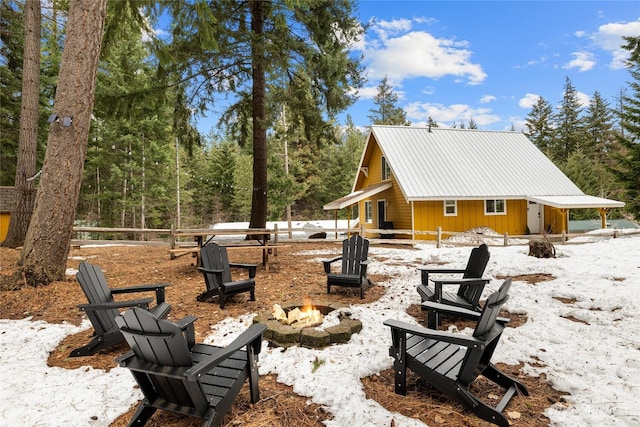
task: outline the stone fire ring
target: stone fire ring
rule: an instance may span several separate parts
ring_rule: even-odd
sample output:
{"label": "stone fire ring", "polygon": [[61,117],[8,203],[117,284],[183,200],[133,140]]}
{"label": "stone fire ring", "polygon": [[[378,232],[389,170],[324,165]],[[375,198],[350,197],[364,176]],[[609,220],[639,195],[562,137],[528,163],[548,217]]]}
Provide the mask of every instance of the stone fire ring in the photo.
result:
{"label": "stone fire ring", "polygon": [[[359,333],[362,329],[362,321],[350,318],[350,313],[346,312],[340,314],[340,324],[322,329],[315,327],[297,328],[283,324],[272,318],[271,312],[263,311],[254,317],[253,323],[261,323],[266,325],[267,327],[263,334],[263,338],[267,340],[272,346],[285,348],[298,345],[305,347],[320,349],[335,344],[345,343],[349,341],[351,337],[354,333]],[[323,304],[319,304],[313,303],[314,308],[320,311],[324,316],[336,309],[344,308],[345,306],[333,303]],[[301,307],[305,304],[288,304],[283,306],[285,313],[297,307]]]}

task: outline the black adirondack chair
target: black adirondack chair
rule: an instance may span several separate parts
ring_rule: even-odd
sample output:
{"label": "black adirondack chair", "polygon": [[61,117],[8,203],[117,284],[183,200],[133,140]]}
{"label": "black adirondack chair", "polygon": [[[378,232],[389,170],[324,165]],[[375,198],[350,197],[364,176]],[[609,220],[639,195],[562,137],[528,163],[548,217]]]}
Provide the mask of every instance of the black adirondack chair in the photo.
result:
{"label": "black adirondack chair", "polygon": [[[228,257],[227,250],[224,246],[220,246],[212,242],[205,245],[201,248],[201,262],[202,266],[198,268],[203,274],[207,290],[197,297],[198,301],[206,301],[217,296],[221,310],[225,305],[228,296],[245,292],[250,292],[250,301],[255,301],[255,280],[257,265],[253,264],[248,264],[230,263]],[[246,279],[234,281],[232,279],[231,268],[241,268],[247,270],[249,277]]]}
{"label": "black adirondack chair", "polygon": [[130,370],[144,395],[144,399],[137,408],[129,425],[144,425],[158,409],[204,419],[203,426],[220,426],[225,416],[246,380],[249,380],[251,403],[259,401],[258,372],[257,363],[262,341],[262,333],[267,327],[263,324],[254,324],[242,333],[228,346],[222,347],[194,343],[194,316],[188,316],[176,323],[160,319],[148,311],[132,308],[115,319],[132,350],[117,359],[120,365]]}
{"label": "black adirondack chair", "polygon": [[[369,263],[368,254],[369,241],[358,235],[354,235],[343,241],[343,250],[342,255],[335,257],[331,259],[323,260],[324,270],[327,276],[327,292],[329,294],[332,286],[355,287],[360,287],[360,298],[364,300],[364,287],[370,283],[366,275],[367,267]],[[331,263],[341,260],[341,272],[332,272]]]}
{"label": "black adirondack chair", "polygon": [[[122,308],[139,307],[148,309],[160,317],[166,317],[172,308],[165,300],[165,288],[169,283],[162,283],[110,289],[101,268],[87,262],[80,262],[76,278],[89,302],[88,304],[82,304],[77,307],[86,313],[94,329],[94,334],[91,341],[84,346],[75,349],[70,353],[70,357],[88,356],[119,343],[124,340],[115,321],[115,317],[119,315]],[[124,301],[114,301],[114,295],[142,292],[155,292],[156,305],[149,309],[149,305],[155,298],[147,297]]]}
{"label": "black adirondack chair", "polygon": [[[503,373],[491,362],[491,358],[498,343],[506,323],[505,319],[497,318],[499,310],[508,298],[511,279],[506,279],[497,292],[489,296],[479,316],[472,336],[429,329],[391,319],[383,323],[391,328],[392,336],[390,356],[394,357],[395,383],[395,393],[406,395],[406,368],[410,369],[433,386],[470,410],[484,420],[500,426],[509,427],[509,422],[502,413],[513,396],[517,393],[528,395],[528,391],[524,385]],[[471,393],[470,387],[480,374],[503,388],[505,392],[500,402],[494,408]],[[427,303],[453,314],[460,308],[443,304]]]}
{"label": "black adirondack chair", "polygon": [[[461,307],[480,312],[479,302],[485,286],[491,280],[481,278],[489,261],[490,255],[487,244],[483,244],[476,248],[472,249],[467,265],[465,269],[433,268],[419,267],[421,274],[421,284],[416,288],[423,302],[429,301]],[[427,314],[427,323],[430,328],[437,329],[440,324],[440,316],[438,312],[430,311]],[[446,286],[458,285],[457,292],[450,291],[442,289]],[[462,275],[458,278],[451,277],[451,275]],[[434,278],[433,275],[442,275],[447,277],[438,276]]]}

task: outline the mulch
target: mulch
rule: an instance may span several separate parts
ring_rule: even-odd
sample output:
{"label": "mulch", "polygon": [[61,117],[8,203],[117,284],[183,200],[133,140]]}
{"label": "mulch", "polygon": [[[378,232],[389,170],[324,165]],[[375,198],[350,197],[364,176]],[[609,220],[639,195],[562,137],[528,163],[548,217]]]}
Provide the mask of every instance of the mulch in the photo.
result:
{"label": "mulch", "polygon": [[[384,288],[375,284],[388,279],[379,275],[369,275],[374,285],[365,291],[365,300],[360,300],[358,289],[336,288],[326,295],[326,282],[321,263],[315,265],[306,261],[341,253],[341,248],[336,242],[295,243],[271,257],[268,271],[259,265],[256,280],[256,301],[248,301],[248,293],[233,296],[222,311],[216,302],[198,302],[195,297],[204,290],[203,278],[195,267],[195,259],[188,255],[171,260],[166,246],[129,246],[73,247],[70,252],[67,267],[74,270],[82,260],[100,265],[111,287],[116,288],[148,283],[169,282],[166,299],[173,306],[169,319],[176,320],[186,315],[196,315],[196,341],[201,342],[210,332],[213,325],[228,317],[238,317],[249,312],[271,311],[273,304],[298,304],[307,296],[316,304],[369,304],[383,296]],[[0,319],[22,319],[26,317],[54,323],[67,322],[78,326],[84,318],[76,306],[86,301],[73,276],[67,276],[66,280],[39,287],[23,286],[13,278],[20,251],[0,247]],[[413,374],[409,373],[407,397],[394,394],[392,368],[362,379],[365,394],[387,409],[438,426],[486,426],[490,425],[447,398]],[[249,393],[246,384],[225,420],[229,426],[320,426],[332,417],[324,408],[293,392],[292,388],[278,382],[275,375],[261,375],[260,380],[261,401],[250,404]],[[544,376],[530,377],[522,372],[522,366],[507,366],[499,364],[500,368],[526,385],[531,395],[515,397],[507,408],[512,426],[549,426],[549,420],[542,414],[550,406],[562,401],[564,394],[551,388]],[[115,358],[129,349],[124,343],[92,356],[69,358],[70,351],[90,341],[91,329],[64,338],[49,357],[48,365],[69,369],[89,365],[95,368],[108,370],[116,366]],[[201,424],[200,420],[158,411],[147,425],[184,427]],[[489,381],[477,381],[475,392],[490,403],[500,394]],[[238,250],[229,253],[233,262],[258,263],[259,252]],[[135,408],[135,404],[128,413],[124,414],[111,424],[115,427],[126,426]],[[424,324],[424,315],[417,304],[408,308],[408,312]],[[509,327],[516,327],[526,321],[526,317],[502,313],[513,318]],[[531,275],[530,280],[549,280],[544,276]],[[322,251],[322,254],[301,254],[302,251]],[[444,318],[443,327],[453,320]],[[457,322],[459,328],[466,326]]]}

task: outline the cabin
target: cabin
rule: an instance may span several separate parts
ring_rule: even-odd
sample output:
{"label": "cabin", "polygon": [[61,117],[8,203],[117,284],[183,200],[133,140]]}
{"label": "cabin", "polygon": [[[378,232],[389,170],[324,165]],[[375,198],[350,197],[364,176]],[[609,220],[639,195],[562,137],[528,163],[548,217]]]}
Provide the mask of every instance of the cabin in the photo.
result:
{"label": "cabin", "polygon": [[478,227],[488,227],[501,234],[520,235],[544,233],[560,233],[568,231],[568,212],[572,209],[595,208],[599,210],[604,228],[606,228],[606,214],[610,209],[625,206],[622,202],[586,195],[548,158],[522,133],[511,131],[490,131],[482,130],[378,125],[370,128],[351,193],[324,206],[325,210],[358,209],[360,225],[367,229],[385,229],[410,230],[412,235],[398,235],[397,238],[411,238],[415,240],[435,240],[434,233],[412,234],[421,231],[436,231],[440,226],[443,231],[462,232]]}
{"label": "cabin", "polygon": [[0,186],[0,244],[4,241],[8,232],[9,225],[11,213],[14,203],[14,187],[4,186]]}

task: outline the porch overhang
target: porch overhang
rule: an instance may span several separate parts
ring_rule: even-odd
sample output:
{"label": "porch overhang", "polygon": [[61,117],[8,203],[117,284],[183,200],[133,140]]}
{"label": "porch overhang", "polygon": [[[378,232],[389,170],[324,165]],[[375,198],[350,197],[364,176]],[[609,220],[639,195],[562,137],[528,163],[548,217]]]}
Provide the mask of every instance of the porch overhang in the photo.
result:
{"label": "porch overhang", "polygon": [[382,182],[351,193],[343,197],[326,204],[323,207],[324,210],[338,210],[352,205],[392,187],[392,182]]}
{"label": "porch overhang", "polygon": [[576,209],[589,208],[606,209],[622,207],[626,204],[619,201],[587,195],[570,195],[568,196],[526,196],[527,200],[560,209]]}

